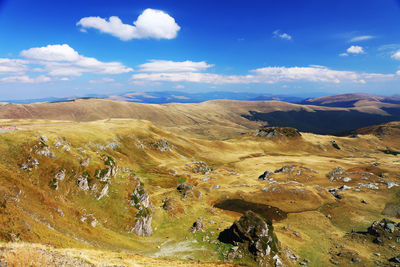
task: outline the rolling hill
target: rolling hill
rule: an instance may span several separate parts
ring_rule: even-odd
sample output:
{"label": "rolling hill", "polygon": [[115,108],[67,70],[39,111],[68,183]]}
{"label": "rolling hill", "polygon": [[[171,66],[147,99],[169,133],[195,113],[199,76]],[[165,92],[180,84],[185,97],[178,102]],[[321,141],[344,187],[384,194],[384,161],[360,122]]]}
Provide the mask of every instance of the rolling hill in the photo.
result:
{"label": "rolling hill", "polygon": [[332,107],[296,104],[279,101],[250,101],[216,100],[199,103],[184,104],[180,103],[158,104],[147,104],[99,99],[79,99],[64,102],[23,104],[4,104],[0,106],[0,119],[39,119],[66,120],[80,122],[91,121],[112,118],[125,118],[142,119],[150,121],[159,127],[180,134],[200,138],[222,139],[232,137],[245,132],[256,129],[262,125],[295,127],[302,131],[324,134],[336,134],[366,126],[400,120],[400,105],[373,101],[360,101],[353,107]]}

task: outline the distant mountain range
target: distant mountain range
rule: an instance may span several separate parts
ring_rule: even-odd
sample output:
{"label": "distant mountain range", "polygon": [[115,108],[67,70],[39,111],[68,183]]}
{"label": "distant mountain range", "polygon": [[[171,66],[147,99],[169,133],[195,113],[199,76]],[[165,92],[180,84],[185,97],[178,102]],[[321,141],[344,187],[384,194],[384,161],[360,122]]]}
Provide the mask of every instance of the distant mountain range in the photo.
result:
{"label": "distant mountain range", "polygon": [[252,93],[236,92],[228,92],[220,91],[210,92],[192,93],[176,91],[157,91],[153,92],[129,92],[116,95],[94,94],[87,95],[83,97],[79,97],[75,96],[58,98],[54,97],[34,99],[12,100],[0,100],[0,102],[5,102],[19,104],[25,104],[45,102],[58,102],[69,101],[75,99],[82,99],[95,98],[108,99],[120,101],[155,104],[176,103],[199,103],[211,100],[231,100],[254,101],[264,101],[275,100],[296,103],[304,100],[304,98],[294,96]]}
{"label": "distant mountain range", "polygon": [[177,91],[155,91],[153,92],[128,92],[116,95],[98,94],[90,94],[83,96],[55,97],[32,99],[10,100],[0,100],[0,102],[19,104],[26,104],[48,102],[61,102],[70,101],[76,99],[107,99],[119,101],[154,104],[179,103],[199,103],[212,100],[228,100],[251,101],[280,101],[299,104],[332,107],[354,107],[357,103],[376,102],[392,104],[400,104],[400,95],[386,96],[380,96],[363,93],[344,94],[318,97],[314,98],[304,98],[297,96],[254,93],[240,92],[231,92],[223,91],[205,92],[193,93]]}

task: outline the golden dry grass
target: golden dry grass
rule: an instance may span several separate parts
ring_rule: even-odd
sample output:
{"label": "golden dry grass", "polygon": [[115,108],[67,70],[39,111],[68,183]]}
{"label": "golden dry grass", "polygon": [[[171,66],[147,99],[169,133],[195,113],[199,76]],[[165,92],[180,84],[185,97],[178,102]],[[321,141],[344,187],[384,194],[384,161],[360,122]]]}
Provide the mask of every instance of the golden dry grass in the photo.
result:
{"label": "golden dry grass", "polygon": [[[337,137],[308,134],[297,140],[271,140],[245,135],[223,141],[202,140],[178,135],[159,129],[149,122],[129,119],[113,119],[82,123],[41,121],[11,121],[20,126],[16,131],[0,134],[0,204],[6,199],[6,208],[0,208],[0,240],[21,240],[34,243],[50,243],[54,252],[73,257],[78,257],[93,264],[107,262],[111,264],[131,266],[171,265],[196,266],[197,262],[183,261],[189,257],[202,261],[212,261],[202,266],[213,266],[221,256],[214,246],[189,233],[189,228],[196,219],[203,216],[210,239],[216,239],[219,231],[230,226],[241,214],[215,209],[217,213],[209,210],[214,203],[227,197],[273,205],[291,213],[286,220],[275,224],[275,230],[283,245],[291,247],[298,254],[311,260],[310,266],[325,266],[329,261],[327,250],[342,240],[343,236],[352,229],[363,230],[374,220],[382,218],[381,212],[387,202],[396,200],[397,187],[388,190],[382,182],[380,190],[345,191],[343,200],[337,201],[326,189],[342,186],[343,182],[331,182],[325,174],[339,166],[346,170],[367,168],[377,161],[389,180],[399,182],[400,178],[398,158],[378,151],[388,146],[399,150],[399,144],[389,139],[382,140],[372,135],[361,135],[356,138]],[[133,187],[125,175],[120,174],[110,183],[110,195],[97,202],[95,195],[77,189],[75,176],[85,170],[92,173],[103,164],[100,156],[103,152],[112,156],[120,167],[131,168],[144,183],[154,206],[153,226],[155,235],[148,237],[138,237],[128,232],[133,223],[134,213],[125,203]],[[41,135],[46,135],[51,145],[57,137],[63,137],[70,143],[71,152],[56,150],[56,159],[39,158],[40,166],[31,172],[23,172],[18,165],[24,161],[31,146],[37,142]],[[275,184],[256,180],[265,170],[275,170],[285,165],[303,166],[317,170],[311,177],[282,174],[274,174]],[[183,201],[176,188],[181,177],[194,184],[202,194],[201,198],[190,197]],[[58,167],[67,168],[68,174],[57,191],[49,189],[49,182]],[[183,213],[171,215],[161,208],[162,202],[168,196],[178,200]],[[185,165],[198,160],[204,161],[215,170],[207,175],[192,172]],[[170,151],[162,152],[150,145],[164,138],[175,147]],[[81,222],[80,218],[87,213],[94,214],[100,224],[96,228]],[[122,145],[118,150],[100,150],[88,143],[105,145],[116,140]],[[352,242],[352,246],[367,259],[373,248]],[[80,158],[90,157],[90,165],[86,169],[80,165]],[[333,148],[330,142],[333,137],[342,148],[340,151]],[[136,145],[139,140],[148,146],[143,150]],[[355,179],[347,184],[354,187],[362,180]],[[84,148],[87,154],[82,154],[77,148]],[[56,209],[61,209],[65,216],[60,216]],[[177,177],[171,174],[172,167],[177,173]],[[293,236],[293,231],[299,232],[300,237]],[[160,256],[166,259],[159,259],[148,256]],[[331,221],[326,218],[327,214],[332,216]],[[286,183],[295,180],[298,184]],[[361,204],[362,199],[370,204]]]}

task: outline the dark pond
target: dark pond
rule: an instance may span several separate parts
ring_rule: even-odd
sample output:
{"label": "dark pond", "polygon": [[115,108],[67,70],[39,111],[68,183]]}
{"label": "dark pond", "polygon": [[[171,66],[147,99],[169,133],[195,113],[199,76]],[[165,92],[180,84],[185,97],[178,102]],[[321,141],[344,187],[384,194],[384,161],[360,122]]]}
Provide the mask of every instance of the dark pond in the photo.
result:
{"label": "dark pond", "polygon": [[287,213],[283,211],[278,208],[268,205],[256,203],[249,202],[239,199],[226,199],[228,200],[223,200],[215,204],[214,207],[226,210],[237,212],[242,214],[249,210],[250,210],[258,214],[264,218],[273,221],[279,221],[287,218]]}

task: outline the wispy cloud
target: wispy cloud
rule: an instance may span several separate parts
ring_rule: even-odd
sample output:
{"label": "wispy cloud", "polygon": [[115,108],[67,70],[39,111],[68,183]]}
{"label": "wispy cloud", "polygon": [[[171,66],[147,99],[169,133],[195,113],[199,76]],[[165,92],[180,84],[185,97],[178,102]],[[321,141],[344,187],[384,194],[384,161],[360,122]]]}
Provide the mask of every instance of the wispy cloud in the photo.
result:
{"label": "wispy cloud", "polygon": [[180,27],[175,21],[175,19],[163,11],[152,9],[145,9],[143,12],[132,25],[123,23],[119,17],[115,16],[111,16],[108,20],[100,17],[83,17],[77,24],[77,26],[82,26],[81,30],[84,29],[93,28],[116,37],[124,41],[135,39],[151,38],[160,39],[172,39],[176,37]]}
{"label": "wispy cloud", "polygon": [[27,61],[19,59],[0,58],[0,74],[23,74],[28,68],[26,64],[27,64]]}
{"label": "wispy cloud", "polygon": [[400,50],[399,50],[396,52],[391,56],[393,59],[400,60]]}
{"label": "wispy cloud", "polygon": [[203,61],[200,62],[186,61],[179,62],[166,60],[150,60],[150,62],[142,64],[138,66],[140,71],[143,72],[196,72],[205,70],[214,66]]}
{"label": "wispy cloud", "polygon": [[282,32],[278,29],[279,30],[275,30],[273,33],[273,37],[282,39],[287,40],[292,40],[292,36],[286,33],[280,33]]}
{"label": "wispy cloud", "polygon": [[372,80],[395,79],[399,77],[395,74],[365,73],[360,73],[352,71],[335,70],[322,66],[313,65],[306,67],[267,67],[250,70],[248,75],[227,75],[210,73],[186,71],[174,72],[144,72],[133,74],[130,80],[135,83],[140,82],[187,82],[213,84],[242,84],[257,83],[274,84],[280,82],[297,82],[301,81],[306,82],[335,83],[347,82],[356,83],[365,83]]}
{"label": "wispy cloud", "polygon": [[360,35],[362,36],[357,36],[350,39],[349,42],[359,42],[368,40],[376,38],[375,36],[369,35]]}
{"label": "wispy cloud", "polygon": [[2,83],[35,83],[50,82],[51,80],[51,78],[43,75],[33,78],[30,77],[26,75],[21,75],[23,76],[12,76],[1,78],[0,81]]}
{"label": "wispy cloud", "polygon": [[96,80],[90,80],[89,83],[91,84],[95,84],[110,83],[115,82],[115,79],[106,77],[104,77],[104,78]]}

